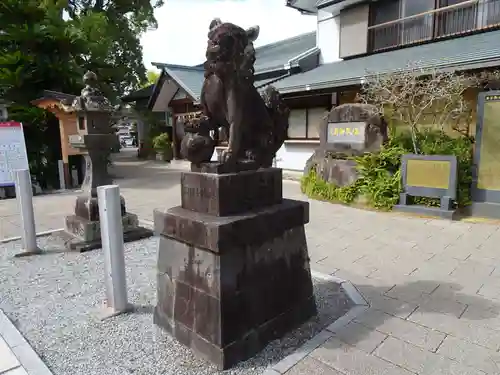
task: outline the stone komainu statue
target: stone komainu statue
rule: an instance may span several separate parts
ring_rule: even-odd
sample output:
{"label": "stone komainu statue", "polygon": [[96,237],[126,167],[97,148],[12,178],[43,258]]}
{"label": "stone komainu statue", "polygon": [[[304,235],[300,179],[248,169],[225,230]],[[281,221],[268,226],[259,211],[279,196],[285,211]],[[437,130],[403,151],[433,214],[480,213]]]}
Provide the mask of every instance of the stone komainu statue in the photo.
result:
{"label": "stone komainu statue", "polygon": [[261,96],[254,85],[254,73],[255,51],[253,45],[259,34],[259,27],[253,27],[247,30],[230,23],[223,23],[218,19],[211,21],[206,52],[205,79],[202,87],[201,100],[203,118],[198,125],[190,130],[182,142],[181,151],[186,158],[196,164],[209,161],[214,149],[214,142],[208,134],[212,130],[216,130],[220,127],[227,129],[229,136],[227,150],[223,153],[222,162],[229,165],[245,162],[253,162],[255,168],[271,166],[276,153],[283,143],[287,135],[289,110],[276,89],[269,85]]}

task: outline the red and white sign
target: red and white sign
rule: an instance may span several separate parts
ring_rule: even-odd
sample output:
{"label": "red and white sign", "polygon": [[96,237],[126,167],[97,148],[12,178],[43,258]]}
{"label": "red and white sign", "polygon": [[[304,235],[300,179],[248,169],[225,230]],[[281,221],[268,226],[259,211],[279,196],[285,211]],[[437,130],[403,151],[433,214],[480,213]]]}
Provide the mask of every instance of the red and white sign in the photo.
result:
{"label": "red and white sign", "polygon": [[0,128],[18,128],[22,127],[22,124],[18,122],[12,121],[8,121],[4,122],[0,122]]}
{"label": "red and white sign", "polygon": [[14,185],[15,181],[14,171],[20,169],[29,169],[29,166],[23,128],[21,123],[12,121],[8,121],[6,122],[0,122],[0,186],[10,186]]}

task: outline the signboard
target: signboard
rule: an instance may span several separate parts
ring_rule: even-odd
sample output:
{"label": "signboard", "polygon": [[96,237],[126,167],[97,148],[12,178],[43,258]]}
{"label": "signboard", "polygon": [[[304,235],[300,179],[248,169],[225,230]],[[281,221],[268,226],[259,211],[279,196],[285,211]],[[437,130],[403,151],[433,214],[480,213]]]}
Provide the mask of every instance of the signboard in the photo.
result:
{"label": "signboard", "polygon": [[29,169],[27,153],[23,129],[22,124],[14,121],[10,121],[6,122],[0,122],[0,187],[5,186],[13,186],[15,183],[15,178],[14,171],[20,169]]}
{"label": "signboard", "polygon": [[365,144],[365,134],[366,122],[329,122],[327,125],[327,138],[326,136],[327,143],[346,144]]}
{"label": "signboard", "polygon": [[[403,192],[400,196],[399,204],[392,208],[395,210],[435,216],[440,216],[444,218],[453,219],[455,213],[454,204],[457,194],[457,158],[453,155],[425,155],[405,154],[402,159],[402,168],[401,172],[402,176]],[[440,199],[440,207],[430,207],[413,204],[413,197],[423,197],[436,198]]]}
{"label": "signboard", "polygon": [[453,199],[457,198],[456,197],[457,169],[457,160],[455,155],[425,155],[405,154],[402,160],[402,179],[404,191],[409,195],[436,198],[447,196]]}
{"label": "signboard", "polygon": [[480,160],[477,171],[477,185],[478,189],[500,191],[500,154],[499,150],[500,134],[500,95],[486,95],[483,110],[483,115],[481,141],[479,146]]}
{"label": "signboard", "polygon": [[449,178],[451,171],[451,164],[449,161],[445,161],[425,159],[408,159],[406,167],[406,180],[405,184],[411,186],[424,188],[449,189]]}
{"label": "signboard", "polygon": [[472,203],[469,208],[469,213],[474,216],[496,218],[500,218],[500,135],[500,91],[486,91],[478,94],[476,133],[474,151],[473,175],[471,189],[471,193]]}

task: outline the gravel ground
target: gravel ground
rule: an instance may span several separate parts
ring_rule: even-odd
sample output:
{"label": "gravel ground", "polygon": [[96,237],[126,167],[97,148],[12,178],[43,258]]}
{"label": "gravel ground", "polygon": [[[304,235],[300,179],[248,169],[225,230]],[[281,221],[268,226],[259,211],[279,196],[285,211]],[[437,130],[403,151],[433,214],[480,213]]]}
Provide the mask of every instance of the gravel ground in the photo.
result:
{"label": "gravel ground", "polygon": [[199,375],[220,374],[249,375],[261,374],[268,365],[275,363],[293,351],[349,309],[349,300],[336,284],[315,281],[315,291],[319,312],[318,316],[283,338],[270,343],[260,354],[230,370],[220,372],[205,362],[194,357],[189,350],[176,342],[152,323],[152,310],[156,300],[156,261],[157,239],[153,238],[126,244],[125,251],[129,297],[129,301],[139,307],[135,313],[100,321],[98,317],[104,302],[103,257],[100,250],[82,254],[76,253],[60,252],[64,243],[55,236],[38,238],[40,248],[55,252],[35,257],[13,258],[14,254],[20,252],[20,243],[16,242],[0,245],[0,306],[56,375],[155,375]]}

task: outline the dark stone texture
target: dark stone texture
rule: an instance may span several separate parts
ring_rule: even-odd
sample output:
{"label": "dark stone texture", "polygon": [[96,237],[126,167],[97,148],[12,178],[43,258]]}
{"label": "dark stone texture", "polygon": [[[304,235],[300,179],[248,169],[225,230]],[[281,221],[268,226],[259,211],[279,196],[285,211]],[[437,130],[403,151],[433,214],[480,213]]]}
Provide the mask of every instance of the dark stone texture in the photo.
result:
{"label": "dark stone texture", "polygon": [[246,171],[256,170],[258,166],[254,161],[239,161],[231,165],[226,164],[219,162],[206,162],[197,164],[193,163],[191,165],[191,171],[194,172],[206,173],[221,174],[234,173]]}
{"label": "dark stone texture", "polygon": [[336,159],[328,155],[328,154],[325,150],[319,149],[309,158],[304,169],[304,175],[308,175],[311,169],[314,169],[318,177],[325,181],[340,187],[347,186],[355,183],[359,175],[356,167],[357,163],[353,160]]}
{"label": "dark stone texture", "polygon": [[[319,134],[320,136],[320,148],[329,151],[333,153],[347,156],[360,155],[367,152],[378,152],[382,146],[388,139],[387,123],[379,114],[376,107],[370,104],[354,103],[349,103],[334,107],[320,124]],[[361,122],[365,123],[364,132],[364,142],[358,143],[346,143],[342,142],[342,137],[336,138],[339,141],[333,142],[328,142],[328,123],[341,123],[348,127],[350,123],[356,123]]]}
{"label": "dark stone texture", "polygon": [[223,216],[235,214],[281,203],[282,199],[282,169],[269,168],[255,171],[226,174],[213,174],[189,172],[181,173],[181,200],[183,208],[194,211],[219,216]]}
{"label": "dark stone texture", "polygon": [[221,126],[229,133],[227,149],[222,152],[220,160],[226,173],[241,171],[239,164],[249,162],[244,165],[250,169],[266,168],[271,166],[273,159],[287,137],[289,110],[279,92],[272,86],[267,86],[261,96],[254,84],[254,74],[255,52],[253,45],[259,34],[259,27],[253,27],[247,30],[228,22],[224,23],[215,18],[210,24],[207,44],[204,80],[201,91],[200,100],[203,115],[186,125],[187,134],[181,144],[182,154],[190,161],[197,164],[210,161],[214,150],[214,145],[219,139],[218,131]]}
{"label": "dark stone texture", "polygon": [[[79,217],[84,218],[91,221],[99,221],[99,212],[98,201],[97,197],[93,197],[88,195],[82,195],[77,197],[75,205],[75,215]],[[126,215],[126,209],[124,197],[120,196],[121,215],[124,216]]]}
{"label": "dark stone texture", "polygon": [[[60,235],[65,241],[67,249],[71,251],[81,252],[81,253],[102,248],[102,243],[100,236],[98,239],[87,241],[82,240],[78,237],[74,236],[68,232],[61,232]],[[154,232],[147,228],[137,226],[123,233],[124,243],[136,241],[153,236]]]}
{"label": "dark stone texture", "polygon": [[161,235],[158,262],[158,303],[155,309],[154,322],[170,332],[176,339],[216,365],[221,369],[226,369],[238,362],[250,358],[266,346],[269,342],[282,336],[316,314],[304,226],[299,224],[259,243],[235,246],[229,251],[217,254],[170,237]]}
{"label": "dark stone texture", "polygon": [[282,199],[282,171],[272,168],[226,174],[212,174],[189,172],[182,175],[182,205],[164,211],[154,210],[155,233],[159,236],[157,302],[153,321],[169,332],[180,342],[224,370],[255,355],[271,341],[282,336],[316,314],[304,225],[309,221],[309,207],[307,202]]}
{"label": "dark stone texture", "polygon": [[219,217],[191,211],[178,206],[163,212],[155,209],[154,216],[155,230],[156,234],[167,236],[217,253],[228,251],[234,251],[235,248],[259,244],[279,236],[286,230],[306,224],[309,220],[309,202],[283,199],[282,203],[264,208],[259,211],[253,211],[233,216]]}

